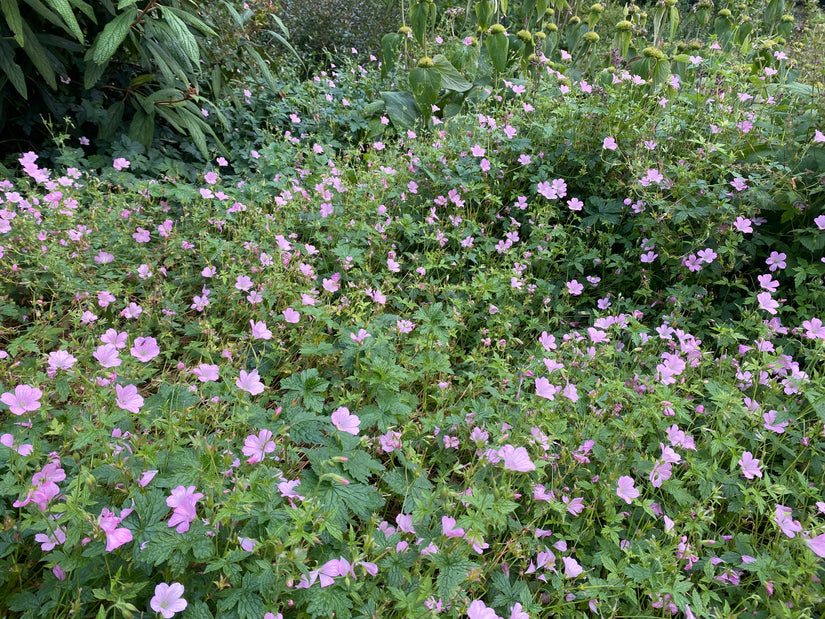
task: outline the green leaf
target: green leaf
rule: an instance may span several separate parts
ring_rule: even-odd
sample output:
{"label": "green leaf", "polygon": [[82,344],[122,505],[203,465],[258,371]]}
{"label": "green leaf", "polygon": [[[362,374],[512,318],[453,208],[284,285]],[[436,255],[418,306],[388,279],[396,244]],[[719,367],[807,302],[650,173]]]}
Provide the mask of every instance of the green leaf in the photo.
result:
{"label": "green leaf", "polygon": [[176,7],[166,6],[165,10],[173,13],[180,19],[207,36],[216,37],[218,36],[214,29],[196,15],[193,13]]}
{"label": "green leaf", "polygon": [[14,52],[10,45],[0,37],[0,67],[22,98],[27,99],[27,88],[23,71],[13,60]]}
{"label": "green leaf", "polygon": [[87,58],[98,64],[102,64],[111,59],[115,53],[122,44],[138,16],[138,9],[133,7],[119,15],[113,20],[106,24],[103,30],[96,39],[92,47],[87,54]]}
{"label": "green leaf", "polygon": [[424,1],[419,1],[412,9],[410,17],[410,22],[414,37],[423,48],[424,45],[424,41],[426,33],[426,28],[429,9],[428,3]]}
{"label": "green leaf", "polygon": [[89,90],[95,86],[99,81],[104,73],[107,66],[108,62],[101,65],[91,62],[86,62],[86,70],[84,76],[84,89]]}
{"label": "green leaf", "polygon": [[486,39],[485,42],[491,61],[497,72],[502,73],[506,70],[509,42],[508,37],[503,33],[497,33],[489,35]]}
{"label": "green leaf", "polygon": [[463,77],[460,73],[445,56],[438,54],[433,57],[434,64],[441,76],[441,87],[458,92],[465,92],[472,87],[472,83]]}
{"label": "green leaf", "polygon": [[25,35],[23,27],[24,22],[20,13],[19,6],[17,0],[0,0],[0,9],[9,27],[13,33],[15,39],[21,47],[25,47]]}
{"label": "green leaf", "polygon": [[243,47],[253,59],[257,65],[268,86],[272,91],[277,92],[278,90],[278,86],[273,77],[268,66],[258,51],[250,45]]}
{"label": "green leaf", "polygon": [[383,77],[386,77],[388,73],[394,69],[398,54],[399,45],[402,40],[401,36],[397,33],[389,33],[384,35],[381,42],[382,58],[382,63],[381,72]]}
{"label": "green leaf", "polygon": [[94,23],[97,24],[97,20],[95,15],[94,10],[88,3],[83,0],[69,0],[72,6],[73,6],[79,10]]}
{"label": "green leaf", "polygon": [[439,597],[445,600],[452,599],[461,583],[463,583],[472,569],[476,567],[476,564],[458,553],[449,554],[445,552],[440,552],[430,556],[433,562],[439,569],[439,573],[436,581]]}
{"label": "green leaf", "polygon": [[189,603],[182,615],[182,619],[213,619],[213,616],[207,604],[201,601],[194,601]]}
{"label": "green leaf", "polygon": [[317,369],[312,368],[286,378],[281,383],[281,388],[285,389],[288,393],[286,394],[288,398],[299,399],[307,410],[319,412],[323,409],[323,405],[326,389],[329,384],[328,381],[321,379]]}
{"label": "green leaf", "polygon": [[343,463],[343,467],[350,477],[356,481],[366,483],[370,477],[374,472],[381,472],[386,469],[381,463],[362,450],[356,450],[347,455],[347,461]]}
{"label": "green leaf", "polygon": [[65,24],[66,28],[81,44],[85,43],[85,39],[71,6],[67,0],[44,0],[55,12],[59,14]]}
{"label": "green leaf", "polygon": [[142,109],[136,110],[129,129],[129,138],[134,141],[143,144],[148,150],[151,146],[154,135],[154,114],[148,114]]}
{"label": "green leaf", "polygon": [[163,7],[164,19],[174,34],[178,43],[192,62],[198,63],[200,59],[199,47],[197,41],[187,26],[174,12],[170,11]]}
{"label": "green leaf", "polygon": [[26,39],[26,45],[23,47],[24,51],[29,57],[41,76],[51,88],[53,90],[57,89],[56,75],[47,56],[46,52],[37,38],[26,23],[24,21],[23,29]]}
{"label": "green leaf", "polygon": [[414,97],[411,92],[392,92],[384,91],[379,94],[385,103],[388,115],[393,125],[400,129],[412,129],[415,125],[421,115]]}
{"label": "green leaf", "polygon": [[115,134],[122,122],[125,109],[125,103],[121,100],[109,107],[103,120],[98,127],[98,139],[105,139]]}

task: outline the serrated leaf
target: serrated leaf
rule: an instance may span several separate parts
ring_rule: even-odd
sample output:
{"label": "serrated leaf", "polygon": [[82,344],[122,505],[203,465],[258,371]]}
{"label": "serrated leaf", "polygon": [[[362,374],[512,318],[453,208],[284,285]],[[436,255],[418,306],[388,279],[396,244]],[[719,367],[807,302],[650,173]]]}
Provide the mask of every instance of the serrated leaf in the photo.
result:
{"label": "serrated leaf", "polygon": [[343,463],[343,467],[350,477],[355,480],[363,483],[367,481],[373,473],[385,471],[385,467],[378,461],[362,450],[356,450],[347,455],[347,461]]}
{"label": "serrated leaf", "polygon": [[[166,6],[165,9],[172,12],[180,19],[196,29],[205,35],[215,37],[219,36],[214,29],[196,15],[194,13],[175,7]],[[275,17],[273,14],[271,17]]]}
{"label": "serrated leaf", "polygon": [[118,49],[122,44],[129,32],[138,15],[138,10],[132,7],[109,22],[98,36],[88,54],[91,60],[98,64],[102,64],[110,60]]}
{"label": "serrated leaf", "polygon": [[179,541],[174,534],[168,533],[156,535],[150,539],[143,550],[139,553],[139,557],[143,560],[151,563],[156,566],[167,561],[175,552],[179,547]]}
{"label": "serrated leaf", "polygon": [[201,601],[193,601],[188,604],[182,615],[182,619],[213,619],[213,616],[207,604]]}
{"label": "serrated leaf", "polygon": [[174,34],[178,43],[192,62],[198,63],[200,58],[199,47],[195,38],[187,26],[174,12],[170,11],[163,7],[163,11],[164,19]]}
{"label": "serrated leaf", "polygon": [[73,10],[68,0],[44,0],[62,19],[68,32],[70,32],[81,44],[85,43],[85,38],[78,23]]}
{"label": "serrated leaf", "polygon": [[475,563],[457,553],[449,554],[441,552],[431,556],[435,565],[440,569],[436,581],[439,598],[446,600],[452,599],[458,588],[466,579],[472,569],[476,567]]}

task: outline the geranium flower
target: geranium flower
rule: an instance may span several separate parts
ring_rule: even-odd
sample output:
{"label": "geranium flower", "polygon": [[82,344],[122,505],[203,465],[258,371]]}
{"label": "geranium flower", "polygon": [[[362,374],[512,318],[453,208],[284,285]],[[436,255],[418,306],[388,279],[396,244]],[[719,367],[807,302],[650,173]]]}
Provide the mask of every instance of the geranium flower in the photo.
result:
{"label": "geranium flower", "polygon": [[508,444],[499,449],[498,454],[504,461],[504,469],[517,472],[526,472],[535,470],[535,465],[531,460],[525,447],[514,448],[513,446]]}
{"label": "geranium flower", "polygon": [[116,385],[116,392],[117,396],[116,403],[119,408],[133,413],[138,414],[144,402],[143,397],[139,395],[136,385],[129,384],[124,387],[120,385]]}
{"label": "geranium flower", "polygon": [[0,395],[0,401],[9,406],[11,413],[18,416],[39,409],[41,405],[39,400],[43,395],[41,390],[26,384],[22,384],[15,387],[13,392],[6,392]]}
{"label": "geranium flower", "polygon": [[176,613],[181,612],[187,608],[188,602],[182,597],[184,593],[184,586],[179,583],[175,582],[171,584],[161,583],[156,586],[154,595],[150,601],[150,607],[155,611],[161,613],[164,619],[171,619]]}
{"label": "geranium flower", "polygon": [[275,441],[271,441],[273,434],[270,430],[264,429],[256,435],[250,435],[246,437],[245,444],[241,452],[248,457],[247,463],[252,464],[262,461],[266,456],[266,454],[273,452],[276,447]]}
{"label": "geranium flower", "polygon": [[240,389],[249,393],[252,395],[257,395],[261,393],[265,390],[265,386],[261,381],[257,370],[253,370],[248,373],[244,370],[240,370],[240,377],[236,381],[236,386]]}
{"label": "geranium flower", "polygon": [[339,431],[349,433],[356,436],[359,432],[360,421],[359,417],[353,414],[345,407],[340,407],[331,414],[331,420],[333,424]]}
{"label": "geranium flower", "polygon": [[635,480],[629,476],[623,476],[618,479],[617,495],[631,505],[633,499],[637,498],[640,494],[639,490],[635,488]]}
{"label": "geranium flower", "polygon": [[752,480],[756,477],[762,478],[763,474],[760,465],[760,460],[753,458],[753,454],[749,451],[744,451],[741,458],[738,462],[746,479]]}
{"label": "geranium flower", "polygon": [[158,356],[160,351],[156,339],[153,337],[138,337],[130,351],[131,355],[142,362],[147,362]]}

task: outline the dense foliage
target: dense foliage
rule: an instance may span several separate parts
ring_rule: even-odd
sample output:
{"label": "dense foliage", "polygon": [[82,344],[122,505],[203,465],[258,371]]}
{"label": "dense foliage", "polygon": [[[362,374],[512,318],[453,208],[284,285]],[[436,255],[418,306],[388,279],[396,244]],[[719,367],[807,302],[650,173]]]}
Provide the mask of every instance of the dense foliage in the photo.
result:
{"label": "dense foliage", "polygon": [[[659,28],[673,47],[633,24],[631,46],[617,58],[608,48],[571,46],[566,16],[551,60],[497,53],[496,31],[427,10],[424,28],[386,40],[394,67],[346,53],[302,83],[286,66],[274,76],[242,71],[224,103],[210,102],[205,119],[220,114],[229,128],[208,163],[186,142],[141,144],[124,134],[96,142],[58,131],[53,146],[17,154],[0,186],[0,567],[0,611],[14,617],[405,617],[819,617],[825,604],[825,141],[821,84],[803,83],[776,29],[789,20],[760,20],[749,43],[728,44],[722,36],[768,12],[765,5],[745,6],[726,28],[679,17],[680,27],[699,39],[683,48],[666,26],[672,3]],[[621,8],[607,6],[602,14],[625,17]]]}

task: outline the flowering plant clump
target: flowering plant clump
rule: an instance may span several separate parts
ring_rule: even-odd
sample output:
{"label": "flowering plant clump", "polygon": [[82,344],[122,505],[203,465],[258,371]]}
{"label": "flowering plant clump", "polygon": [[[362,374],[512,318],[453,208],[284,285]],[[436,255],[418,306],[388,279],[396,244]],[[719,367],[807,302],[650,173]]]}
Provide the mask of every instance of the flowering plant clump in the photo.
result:
{"label": "flowering plant clump", "polygon": [[[660,42],[646,60],[672,63],[680,78],[658,89],[622,67],[596,84],[554,68],[528,87],[502,74],[469,113],[433,114],[408,130],[367,104],[382,68],[346,60],[271,102],[253,81],[240,84],[249,108],[232,117],[241,128],[258,127],[259,143],[228,139],[229,152],[178,170],[156,154],[93,156],[67,145],[52,162],[34,151],[19,153],[0,185],[0,473],[2,612],[10,616],[299,618],[308,617],[630,617],[815,616],[825,605],[825,207],[822,111],[777,57],[746,59],[739,44],[713,38],[685,61]],[[511,37],[496,28],[497,45],[536,45],[528,30]],[[609,16],[593,4],[590,22]],[[444,65],[435,52],[424,72]],[[473,40],[452,51],[472,55]]]}

